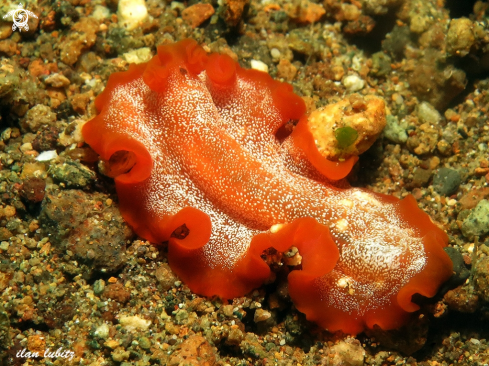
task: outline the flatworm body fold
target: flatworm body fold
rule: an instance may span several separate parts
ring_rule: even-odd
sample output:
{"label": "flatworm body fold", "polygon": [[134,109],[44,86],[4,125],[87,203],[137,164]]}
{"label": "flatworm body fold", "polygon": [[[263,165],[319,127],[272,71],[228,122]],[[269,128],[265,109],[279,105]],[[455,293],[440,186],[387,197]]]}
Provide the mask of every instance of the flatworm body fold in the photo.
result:
{"label": "flatworm body fold", "polygon": [[[99,115],[84,125],[83,138],[107,162],[122,152],[125,169],[114,175],[123,216],[140,236],[155,243],[169,242],[168,259],[173,271],[197,294],[227,298],[242,296],[263,283],[270,275],[270,270],[260,256],[270,246],[281,252],[295,246],[302,257],[301,270],[292,271],[288,278],[290,295],[299,310],[328,330],[357,333],[376,324],[386,330],[403,325],[408,313],[419,308],[410,300],[414,293],[433,297],[439,285],[452,274],[451,262],[443,250],[448,238],[416,204],[411,195],[403,200],[354,188],[343,189],[333,183],[348,174],[357,158],[350,158],[343,162],[328,161],[315,150],[314,140],[304,126],[307,122],[304,103],[288,84],[275,81],[267,74],[242,68],[226,55],[208,54],[192,39],[159,47],[157,56],[147,63],[130,67],[127,72],[112,74],[105,90],[95,99]],[[274,134],[289,121],[299,121],[293,133],[282,142]]]}

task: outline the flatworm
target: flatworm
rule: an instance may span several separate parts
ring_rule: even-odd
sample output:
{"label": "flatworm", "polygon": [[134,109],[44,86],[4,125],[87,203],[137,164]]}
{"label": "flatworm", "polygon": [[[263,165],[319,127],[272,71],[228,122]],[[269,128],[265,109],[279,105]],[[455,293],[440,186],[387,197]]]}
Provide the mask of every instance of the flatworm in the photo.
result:
{"label": "flatworm", "polygon": [[[85,141],[106,161],[119,159],[114,175],[122,215],[140,236],[155,243],[169,242],[168,258],[171,268],[195,293],[226,298],[238,297],[261,285],[270,276],[270,270],[260,256],[270,246],[282,252],[296,246],[302,258],[301,269],[292,271],[288,277],[290,295],[298,310],[326,329],[354,334],[377,325],[384,329],[398,328],[418,306],[410,298],[416,293],[429,297],[435,296],[438,286],[452,274],[452,263],[442,248],[447,244],[447,237],[416,204],[412,196],[401,199],[333,183],[347,175],[355,161],[353,157],[342,162],[329,161],[320,154],[310,131],[304,103],[288,84],[275,81],[266,73],[243,69],[228,56],[213,53],[209,55],[193,40],[186,40],[158,47],[158,54],[148,63],[130,66],[128,71],[111,75],[106,88],[94,101],[99,114],[83,127]],[[298,120],[298,124],[285,140],[278,139],[275,133],[288,122]]]}

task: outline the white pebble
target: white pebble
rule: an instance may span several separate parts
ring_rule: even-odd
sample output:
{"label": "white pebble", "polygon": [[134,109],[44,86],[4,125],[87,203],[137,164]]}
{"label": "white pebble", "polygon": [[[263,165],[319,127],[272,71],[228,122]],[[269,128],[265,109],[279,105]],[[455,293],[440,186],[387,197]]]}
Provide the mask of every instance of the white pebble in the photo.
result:
{"label": "white pebble", "polygon": [[91,13],[91,17],[96,18],[94,19],[101,20],[108,19],[110,16],[110,11],[107,7],[99,5],[96,5],[92,14]]}
{"label": "white pebble", "polygon": [[119,24],[125,28],[130,31],[136,29],[141,23],[147,19],[148,15],[146,4],[144,0],[119,0],[118,7],[118,18]]}
{"label": "white pebble", "polygon": [[120,316],[119,321],[120,324],[129,331],[140,330],[144,330],[148,329],[151,324],[151,321],[147,320],[144,319],[137,316]]}
{"label": "white pebble", "polygon": [[346,89],[351,92],[355,92],[360,90],[364,88],[366,82],[357,75],[349,75],[344,78],[342,82]]}
{"label": "white pebble", "polygon": [[144,47],[142,48],[136,49],[123,54],[123,56],[128,63],[133,63],[137,64],[145,62],[148,62],[152,57],[151,49],[148,47]]}
{"label": "white pebble", "polygon": [[95,330],[94,334],[100,338],[105,339],[107,339],[109,335],[109,326],[105,323],[101,325]]}
{"label": "white pebble", "polygon": [[277,59],[279,59],[281,55],[281,52],[276,48],[272,48],[270,52],[272,57],[272,58]]}
{"label": "white pebble", "polygon": [[256,70],[261,71],[268,73],[268,65],[261,61],[252,59],[251,62],[251,68]]}
{"label": "white pebble", "polygon": [[51,150],[49,151],[45,151],[43,152],[38,156],[36,158],[37,161],[48,161],[56,158],[58,155],[56,151],[57,150]]}

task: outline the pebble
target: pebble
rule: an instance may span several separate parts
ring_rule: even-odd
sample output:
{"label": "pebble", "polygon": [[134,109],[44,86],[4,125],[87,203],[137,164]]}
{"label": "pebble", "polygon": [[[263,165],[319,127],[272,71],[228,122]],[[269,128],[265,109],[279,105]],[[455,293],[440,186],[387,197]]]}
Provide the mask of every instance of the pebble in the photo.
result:
{"label": "pebble", "polygon": [[462,182],[460,174],[455,170],[448,168],[440,168],[436,173],[433,180],[433,184],[435,191],[442,195],[448,196],[456,192]]}
{"label": "pebble", "polygon": [[463,221],[461,229],[464,236],[468,238],[484,235],[489,232],[489,200],[481,200],[477,205],[471,212],[467,218]]}
{"label": "pebble", "polygon": [[182,15],[182,19],[189,24],[192,28],[196,28],[212,16],[216,12],[211,4],[205,4],[199,3],[190,6],[184,10],[183,9]]}
{"label": "pebble", "polygon": [[70,85],[70,80],[67,78],[62,74],[57,73],[52,75],[51,75],[46,78],[45,81],[46,84],[56,88],[65,87]]}
{"label": "pebble", "polygon": [[366,82],[357,75],[349,75],[344,78],[342,82],[346,89],[351,92],[355,92],[360,90],[364,88]]}
{"label": "pebble", "polygon": [[475,286],[479,296],[487,303],[489,300],[489,257],[486,256],[479,259],[476,263],[474,267],[473,275]]}
{"label": "pebble", "polygon": [[98,337],[102,339],[107,339],[109,335],[109,327],[107,324],[103,323],[95,330],[94,334]]}
{"label": "pebble", "polygon": [[434,125],[438,124],[441,120],[441,116],[440,114],[430,103],[426,102],[423,102],[419,104],[417,114],[419,119],[422,123],[426,123]]}
{"label": "pebble", "polygon": [[256,323],[264,321],[270,318],[271,317],[271,313],[263,309],[259,308],[255,311],[254,318],[254,322]]}
{"label": "pebble", "polygon": [[464,18],[453,19],[451,20],[447,35],[446,44],[447,42],[447,50],[450,54],[460,56],[466,56],[469,52],[473,45],[475,44],[476,38],[474,34],[474,27],[476,26],[470,19],[463,17]]}
{"label": "pebble", "polygon": [[49,171],[50,174],[55,180],[65,184],[68,187],[81,188],[86,187],[92,183],[95,179],[95,174],[94,172],[77,161],[66,161],[65,163],[51,167]]}
{"label": "pebble", "polygon": [[147,19],[148,15],[146,4],[144,0],[119,0],[118,5],[118,13],[117,11],[119,25],[125,28],[130,31],[135,29],[141,25],[139,24]]}
{"label": "pebble", "polygon": [[405,129],[400,125],[397,117],[392,115],[386,115],[386,126],[383,132],[384,136],[389,140],[395,143],[400,144],[406,142],[408,138],[407,134]]}
{"label": "pebble", "polygon": [[105,282],[103,279],[99,279],[94,282],[93,288],[95,295],[99,295],[102,294],[105,288]]}
{"label": "pebble", "polygon": [[49,151],[45,151],[39,154],[36,158],[37,161],[48,161],[56,158],[58,155],[56,150],[51,150]]}
{"label": "pebble", "polygon": [[124,59],[129,63],[133,63],[138,64],[145,62],[148,62],[152,57],[151,49],[148,47],[144,47],[134,50],[132,50],[128,52],[123,54]]}
{"label": "pebble", "polygon": [[138,316],[122,316],[119,318],[119,322],[126,330],[131,331],[139,330],[142,331],[147,330],[151,324],[151,321],[142,318]]}
{"label": "pebble", "polygon": [[268,73],[268,65],[261,61],[252,59],[250,62],[250,64],[251,68],[256,70]]}
{"label": "pebble", "polygon": [[147,350],[150,349],[151,345],[151,341],[146,337],[142,337],[140,338],[139,339],[139,346],[143,349]]}

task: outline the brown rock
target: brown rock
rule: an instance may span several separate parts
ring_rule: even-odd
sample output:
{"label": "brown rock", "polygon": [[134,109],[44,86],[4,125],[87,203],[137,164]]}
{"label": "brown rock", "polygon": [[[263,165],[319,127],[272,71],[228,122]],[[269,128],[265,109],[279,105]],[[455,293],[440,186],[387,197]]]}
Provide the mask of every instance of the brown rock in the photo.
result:
{"label": "brown rock", "polygon": [[91,90],[90,92],[78,94],[74,96],[71,100],[71,104],[75,112],[81,114],[85,114],[87,106],[90,101],[91,96],[93,96],[93,92]]}
{"label": "brown rock", "polygon": [[183,10],[182,15],[183,20],[187,22],[192,28],[196,28],[212,16],[216,12],[211,4],[204,4],[198,3],[200,4],[195,4]]}
{"label": "brown rock", "polygon": [[27,349],[31,352],[37,352],[41,357],[44,352],[46,348],[46,342],[44,336],[38,335],[33,335],[28,337],[27,342]]}
{"label": "brown rock", "polygon": [[32,76],[37,77],[41,75],[47,75],[50,73],[49,72],[45,66],[44,62],[40,59],[38,59],[33,61],[29,64],[28,69],[30,73]]}
{"label": "brown rock", "polygon": [[156,278],[158,282],[161,286],[163,291],[166,291],[170,289],[178,279],[175,275],[167,263],[163,263],[156,269],[155,274]]}
{"label": "brown rock", "polygon": [[60,46],[60,59],[66,64],[71,66],[77,61],[82,52],[91,47],[96,42],[96,31],[99,25],[98,21],[92,18],[85,17],[83,18],[73,26],[69,35]]}
{"label": "brown rock", "polygon": [[244,10],[245,6],[249,3],[249,0],[225,0],[225,6],[224,4],[225,10],[223,16],[224,19],[227,24],[232,27],[237,26],[240,21],[242,17]]}
{"label": "brown rock", "polygon": [[[116,204],[107,205],[103,203],[110,197],[103,194],[88,195],[80,190],[65,190],[61,193],[53,195],[47,194],[43,202],[42,209],[39,220],[46,235],[50,235],[50,241],[54,246],[63,251],[71,251],[78,262],[89,262],[89,270],[98,270],[107,273],[112,273],[120,268],[125,262],[125,249],[126,241],[132,236],[132,232],[122,218]],[[90,272],[85,274],[90,276]]]}
{"label": "brown rock", "polygon": [[11,23],[0,21],[0,40],[7,39],[12,33],[12,27]]}
{"label": "brown rock", "polygon": [[461,286],[447,292],[444,297],[444,300],[450,309],[464,313],[472,313],[476,311],[478,307],[479,297],[473,293],[473,289],[468,288],[465,286]]}
{"label": "brown rock", "polygon": [[13,236],[11,232],[8,229],[4,227],[0,227],[0,241],[4,241],[8,240]]}
{"label": "brown rock", "polygon": [[285,59],[281,59],[278,65],[277,64],[278,77],[282,78],[289,82],[293,80],[295,77],[297,73],[297,69],[289,60]]}
{"label": "brown rock", "polygon": [[104,300],[111,299],[116,301],[122,304],[126,303],[130,298],[131,297],[130,293],[122,284],[118,283],[113,283],[115,284],[109,284],[109,285],[105,287],[104,291],[100,297]]}
{"label": "brown rock", "polygon": [[212,347],[204,337],[197,335],[191,336],[181,344],[180,349],[176,351],[171,358],[169,364],[171,366],[183,365],[190,366],[212,366],[216,364],[216,358]]}
{"label": "brown rock", "polygon": [[29,201],[34,202],[40,202],[43,200],[45,193],[45,188],[46,184],[44,180],[36,177],[32,177],[24,180],[20,193],[23,198]]}
{"label": "brown rock", "polygon": [[305,24],[309,24],[317,22],[326,12],[322,5],[317,4],[307,0],[303,0],[297,5],[291,5],[286,9],[289,17],[298,23]]}
{"label": "brown rock", "polygon": [[16,54],[17,50],[17,46],[16,42],[10,39],[6,39],[1,41],[0,42],[0,54],[4,54],[8,56],[12,56]]}
{"label": "brown rock", "polygon": [[483,187],[485,188],[474,189],[463,195],[459,201],[461,205],[461,210],[470,209],[474,208],[481,200],[489,198],[489,187]]}

